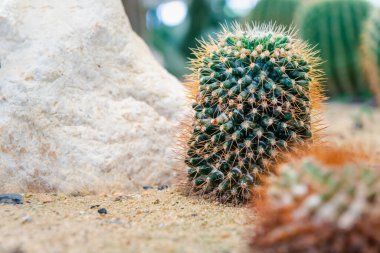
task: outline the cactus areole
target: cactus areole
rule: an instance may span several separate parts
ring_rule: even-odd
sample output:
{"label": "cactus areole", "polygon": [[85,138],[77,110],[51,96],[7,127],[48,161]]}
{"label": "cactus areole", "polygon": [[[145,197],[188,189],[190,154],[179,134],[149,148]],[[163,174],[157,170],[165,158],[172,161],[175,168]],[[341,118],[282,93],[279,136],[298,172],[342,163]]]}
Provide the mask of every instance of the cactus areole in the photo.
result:
{"label": "cactus areole", "polygon": [[185,144],[185,162],[188,167],[188,177],[192,192],[216,196],[219,200],[243,202],[250,198],[250,189],[253,185],[260,184],[262,177],[270,172],[271,164],[278,158],[280,153],[305,143],[311,138],[315,129],[315,125],[311,118],[312,107],[317,107],[322,98],[319,92],[319,74],[315,67],[318,61],[307,45],[294,37],[294,33],[283,28],[276,29],[271,25],[241,27],[235,24],[231,31],[227,27],[216,38],[201,42],[201,46],[193,52],[196,57],[190,62],[193,74],[189,76],[189,85],[194,113],[190,126],[190,135]]}

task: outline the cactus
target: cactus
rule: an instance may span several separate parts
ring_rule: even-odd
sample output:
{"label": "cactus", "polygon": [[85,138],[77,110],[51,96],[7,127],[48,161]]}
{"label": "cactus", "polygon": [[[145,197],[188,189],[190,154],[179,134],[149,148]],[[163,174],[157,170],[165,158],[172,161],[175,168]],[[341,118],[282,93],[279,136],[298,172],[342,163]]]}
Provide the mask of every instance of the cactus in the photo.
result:
{"label": "cactus", "polygon": [[328,80],[327,88],[330,96],[335,97],[342,97],[352,99],[365,99],[370,97],[370,93],[367,82],[365,81],[360,59],[360,40],[363,29],[364,22],[368,17],[370,5],[366,0],[323,0],[319,1],[311,1],[304,4],[297,12],[296,22],[300,31],[301,37],[313,45],[317,46],[321,53],[320,57],[325,61],[323,68],[326,73]]}
{"label": "cactus", "polygon": [[300,5],[299,0],[260,0],[253,10],[251,14],[249,15],[249,19],[258,22],[276,22],[276,24],[290,27],[293,22],[293,18],[297,8]]}
{"label": "cactus", "polygon": [[288,151],[308,142],[319,127],[315,117],[311,117],[319,110],[323,98],[319,82],[321,73],[316,68],[318,60],[306,44],[295,37],[294,33],[283,28],[276,29],[271,25],[241,27],[236,23],[232,29],[224,27],[224,31],[216,35],[216,39],[209,38],[209,42],[203,41],[195,53],[195,58],[191,62],[192,74],[188,77],[190,96],[193,100],[194,115],[188,129],[188,135],[184,137],[185,162],[188,167],[188,179],[191,183],[190,192],[214,197],[223,202],[232,201],[236,203],[244,202],[250,198],[250,189],[252,185],[260,184],[262,176],[268,174],[271,166],[281,152]]}
{"label": "cactus", "polygon": [[362,40],[362,59],[363,65],[365,69],[366,76],[370,85],[370,87],[374,94],[376,98],[378,104],[380,105],[380,10],[375,9],[371,15],[366,25]]}
{"label": "cactus", "polygon": [[279,167],[279,176],[270,180],[270,184],[267,190],[267,194],[257,208],[262,219],[259,225],[255,227],[256,232],[251,245],[254,252],[281,252],[285,253],[318,252],[352,253],[379,252],[380,246],[380,171],[369,163],[367,155],[331,148],[326,148],[313,151],[303,156],[295,157]]}

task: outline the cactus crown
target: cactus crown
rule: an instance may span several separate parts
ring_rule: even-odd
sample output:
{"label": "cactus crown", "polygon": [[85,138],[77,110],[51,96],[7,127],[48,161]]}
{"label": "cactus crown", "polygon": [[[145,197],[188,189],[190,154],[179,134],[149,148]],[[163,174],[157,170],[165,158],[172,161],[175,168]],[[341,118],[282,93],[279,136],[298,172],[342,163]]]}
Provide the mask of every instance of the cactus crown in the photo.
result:
{"label": "cactus crown", "polygon": [[194,115],[188,127],[188,135],[185,139],[184,148],[186,150],[185,161],[188,167],[188,178],[192,185],[192,192],[216,196],[223,201],[244,201],[250,198],[250,186],[261,183],[261,175],[267,175],[280,150],[290,150],[310,139],[320,126],[310,115],[319,109],[323,98],[320,87],[320,72],[315,68],[318,62],[314,52],[303,42],[294,37],[294,31],[267,25],[242,27],[236,24],[231,29],[224,27],[223,31],[207,41],[201,41],[201,47],[195,50],[195,59],[191,60],[192,75],[188,76],[190,96],[193,103]]}
{"label": "cactus crown", "polygon": [[[260,231],[256,236],[254,243],[256,247],[260,248],[260,252],[277,252],[276,249],[287,249],[280,252],[303,252],[312,249],[316,252],[372,252],[366,250],[374,246],[371,244],[367,245],[372,232],[380,230],[380,172],[368,165],[364,156],[341,150],[328,149],[318,151],[302,157],[294,159],[279,168],[279,177],[273,178],[267,191],[266,205],[269,210],[264,208],[263,216],[264,220]],[[339,249],[331,250],[341,239],[348,245],[338,245]],[[355,235],[359,242],[351,241],[350,235]],[[353,251],[347,250],[355,248],[360,244],[360,251]],[[380,246],[380,235],[377,235],[377,246]],[[378,223],[371,223],[377,219]],[[362,230],[365,226],[367,231]]]}

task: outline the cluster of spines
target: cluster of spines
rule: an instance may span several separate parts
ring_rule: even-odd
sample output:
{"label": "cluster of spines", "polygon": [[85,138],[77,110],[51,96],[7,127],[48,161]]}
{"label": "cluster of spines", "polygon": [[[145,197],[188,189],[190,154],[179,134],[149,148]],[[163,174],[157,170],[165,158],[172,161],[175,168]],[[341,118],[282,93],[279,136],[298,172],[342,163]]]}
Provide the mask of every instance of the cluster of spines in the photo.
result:
{"label": "cluster of spines", "polygon": [[371,88],[376,98],[378,104],[380,104],[380,10],[375,9],[372,13],[366,25],[362,40],[362,60],[363,64],[366,74],[368,80]]}
{"label": "cluster of spines", "polygon": [[360,41],[363,30],[363,26],[368,17],[371,6],[366,0],[324,0],[322,1],[305,1],[297,11],[295,19],[300,31],[301,37],[317,47],[321,52],[320,56],[324,61],[323,68],[326,73],[328,81],[328,92],[331,97],[339,97],[349,99],[365,99],[371,96],[362,68],[360,57]]}
{"label": "cluster of spines", "polygon": [[191,192],[216,196],[219,200],[242,202],[251,198],[250,187],[261,183],[261,177],[268,174],[274,161],[280,157],[279,153],[287,151],[303,144],[311,138],[318,126],[311,116],[311,111],[319,109],[323,96],[319,85],[320,73],[315,69],[318,60],[305,43],[295,38],[293,33],[286,31],[282,28],[276,30],[272,25],[264,26],[242,27],[235,25],[232,31],[226,28],[216,38],[201,42],[201,47],[195,51],[195,58],[191,63],[193,73],[189,78],[190,97],[193,102],[194,116],[188,126],[188,135],[184,138],[185,162],[188,167],[188,178],[192,187]]}
{"label": "cluster of spines", "polygon": [[369,164],[368,156],[334,148],[324,148],[315,150],[305,155],[291,159],[291,161],[279,167],[279,176],[270,180],[266,195],[260,204],[255,206],[259,211],[262,221],[255,229],[255,235],[251,245],[256,252],[282,252],[286,253],[309,252],[333,252],[337,253],[356,252],[378,252],[380,244],[380,172],[377,164]]}

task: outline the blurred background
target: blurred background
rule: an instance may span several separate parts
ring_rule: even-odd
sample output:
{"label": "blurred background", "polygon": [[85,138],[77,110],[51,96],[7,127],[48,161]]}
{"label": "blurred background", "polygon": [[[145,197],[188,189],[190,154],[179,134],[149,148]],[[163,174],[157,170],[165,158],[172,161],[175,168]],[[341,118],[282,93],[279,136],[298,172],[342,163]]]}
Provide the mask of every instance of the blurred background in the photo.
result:
{"label": "blurred background", "polygon": [[[190,48],[197,46],[196,38],[206,37],[220,30],[220,24],[236,21],[243,23],[248,22],[263,22],[274,21],[285,26],[294,25],[299,31],[300,36],[318,49],[325,63],[320,67],[324,69],[328,79],[328,95],[336,99],[362,101],[373,97],[370,87],[374,85],[373,68],[369,74],[365,69],[368,65],[363,48],[370,48],[366,44],[369,37],[380,37],[380,25],[366,37],[365,33],[372,15],[380,6],[380,0],[160,0],[123,0],[124,7],[134,30],[145,40],[160,63],[171,73],[180,79],[189,72],[186,68],[187,59],[192,56]],[[371,43],[376,45],[377,51],[380,43],[376,41]]]}

